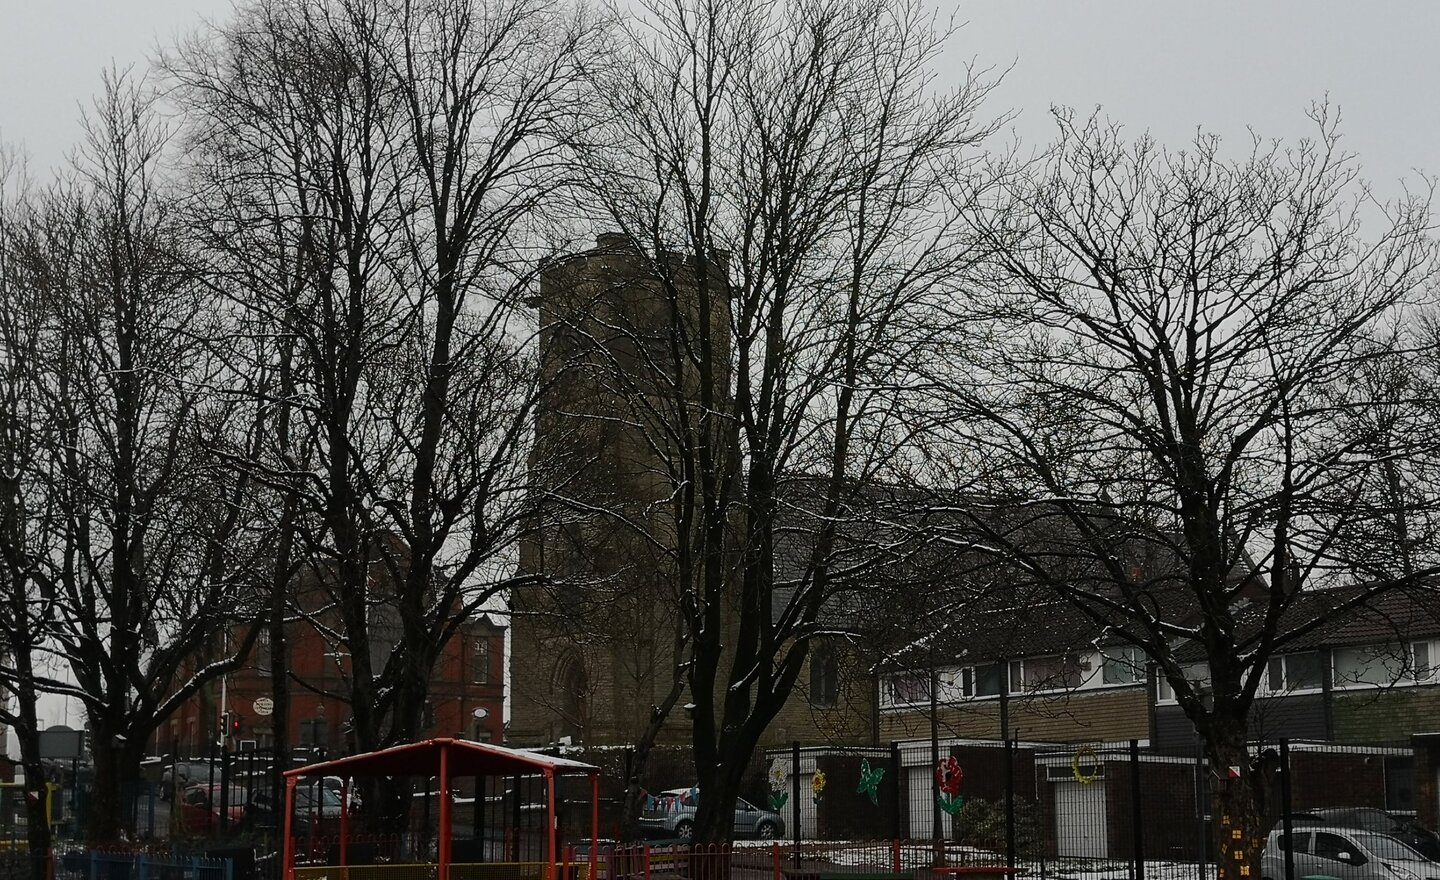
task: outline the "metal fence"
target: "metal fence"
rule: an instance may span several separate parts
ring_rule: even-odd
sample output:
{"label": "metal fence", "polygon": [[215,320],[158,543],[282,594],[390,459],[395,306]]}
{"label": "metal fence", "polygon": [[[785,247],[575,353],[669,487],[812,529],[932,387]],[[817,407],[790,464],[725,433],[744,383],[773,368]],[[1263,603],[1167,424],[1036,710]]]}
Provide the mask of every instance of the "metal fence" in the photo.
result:
{"label": "metal fence", "polygon": [[[1155,751],[1136,741],[1061,744],[1036,742],[939,739],[863,749],[799,748],[770,752],[770,805],[784,816],[790,841],[891,839],[909,853],[931,848],[931,863],[1003,865],[1033,877],[1151,878],[1208,880],[1216,875],[1210,860],[1216,848],[1210,806],[1212,779],[1230,768],[1211,768],[1201,755]],[[1419,792],[1432,792],[1412,747],[1276,741],[1252,747],[1252,761],[1270,775],[1267,823],[1278,825],[1286,813],[1363,808],[1414,817]]]}
{"label": "metal fence", "polygon": [[[880,748],[794,748],[772,752],[764,790],[742,792],[755,806],[776,812],[784,827],[778,842],[752,841],[714,852],[667,844],[609,848],[600,875],[690,877],[691,868],[723,860],[743,880],[811,873],[899,873],[950,867],[1000,867],[1041,880],[1085,877],[1090,880],[1213,880],[1214,833],[1208,808],[1214,771],[1200,756],[1157,752],[1131,741],[1079,744],[949,739],[891,744]],[[199,779],[142,779],[128,789],[128,817],[138,842],[167,854],[66,854],[64,841],[83,835],[87,805],[83,774],[63,781],[61,843],[54,864],[55,877],[91,880],[277,880],[282,833],[276,822],[260,822],[247,810],[270,792],[269,766],[262,756],[229,756],[204,765]],[[1372,808],[1413,816],[1422,791],[1434,796],[1410,747],[1278,742],[1254,747],[1254,760],[1275,768],[1270,820],[1323,808]],[[545,860],[543,797],[537,779],[489,779],[454,793],[451,812],[455,862],[463,864],[525,866],[534,874]],[[361,822],[345,843],[348,864],[395,865],[379,873],[408,877],[398,866],[433,864],[437,848],[438,793],[424,779],[415,779],[408,823],[377,836]],[[333,819],[294,823],[298,865],[335,865],[342,846]],[[588,848],[588,800],[560,811],[565,853]],[[184,797],[187,785],[226,793],[227,805],[191,810]],[[29,855],[12,851],[0,866],[5,878],[29,876]],[[602,804],[602,828],[619,828],[615,804]],[[488,880],[494,872],[475,867],[472,880]],[[208,826],[186,819],[191,812],[210,817]],[[585,859],[566,876],[581,877]]]}

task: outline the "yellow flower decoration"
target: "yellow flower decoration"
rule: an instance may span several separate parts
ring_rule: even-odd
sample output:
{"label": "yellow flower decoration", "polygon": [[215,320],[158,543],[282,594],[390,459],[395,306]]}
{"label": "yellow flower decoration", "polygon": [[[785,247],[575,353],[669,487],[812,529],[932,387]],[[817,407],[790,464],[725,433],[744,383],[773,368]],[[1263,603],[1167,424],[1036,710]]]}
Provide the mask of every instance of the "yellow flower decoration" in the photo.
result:
{"label": "yellow flower decoration", "polygon": [[817,805],[820,801],[827,783],[826,777],[823,771],[817,769],[812,777],[811,786],[813,799]]}

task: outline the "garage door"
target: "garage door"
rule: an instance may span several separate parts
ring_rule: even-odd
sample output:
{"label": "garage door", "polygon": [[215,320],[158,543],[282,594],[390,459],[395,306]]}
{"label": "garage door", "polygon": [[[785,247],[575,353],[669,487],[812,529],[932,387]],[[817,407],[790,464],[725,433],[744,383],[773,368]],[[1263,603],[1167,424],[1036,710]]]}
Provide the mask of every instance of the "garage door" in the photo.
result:
{"label": "garage door", "polygon": [[1073,781],[1054,781],[1056,834],[1058,854],[1062,857],[1105,858],[1107,854],[1107,835],[1104,786],[1097,784],[1083,784]]}

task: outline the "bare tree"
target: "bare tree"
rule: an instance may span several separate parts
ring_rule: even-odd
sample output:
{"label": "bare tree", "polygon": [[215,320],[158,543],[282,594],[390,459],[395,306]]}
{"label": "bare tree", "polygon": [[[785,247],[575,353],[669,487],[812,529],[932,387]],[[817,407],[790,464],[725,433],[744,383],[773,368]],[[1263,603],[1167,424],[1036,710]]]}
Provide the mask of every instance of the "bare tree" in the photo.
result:
{"label": "bare tree", "polygon": [[[579,96],[574,84],[593,42],[593,26],[564,8],[525,0],[493,4],[268,0],[243,8],[236,23],[200,36],[168,62],[213,191],[210,209],[226,240],[223,264],[263,266],[239,271],[232,293],[267,337],[284,341],[290,447],[307,449],[313,466],[300,470],[279,450],[256,469],[298,505],[307,568],[321,598],[298,608],[343,654],[353,747],[365,750],[415,738],[426,714],[429,678],[444,646],[467,620],[513,585],[514,545],[524,523],[529,422],[540,387],[529,351],[535,324],[522,297],[548,248],[547,199],[567,181],[566,144]],[[258,251],[239,243],[264,238]]]}
{"label": "bare tree", "polygon": [[[25,780],[29,853],[49,852],[51,834],[46,808],[46,776],[40,753],[37,701],[49,676],[42,664],[50,613],[37,568],[54,547],[53,536],[41,524],[54,518],[36,484],[36,464],[44,444],[42,438],[56,427],[39,406],[36,392],[45,309],[36,301],[37,291],[27,282],[25,254],[35,222],[33,192],[20,157],[0,147],[0,373],[5,379],[0,385],[0,572],[3,576],[4,599],[0,609],[0,720],[12,733],[18,744]],[[47,873],[42,859],[32,862],[32,875],[39,880]]]}
{"label": "bare tree", "polygon": [[663,489],[659,503],[688,652],[675,666],[691,695],[693,748],[702,790],[695,831],[700,842],[727,841],[741,774],[761,737],[797,683],[813,638],[825,631],[821,612],[887,552],[887,537],[871,523],[886,514],[869,487],[904,473],[906,365],[931,341],[912,324],[968,257],[958,213],[940,194],[989,127],[975,117],[988,86],[973,74],[949,93],[937,90],[928,68],[947,42],[918,4],[905,2],[794,4],[697,2],[651,4],[631,30],[624,55],[600,83],[613,122],[595,147],[594,186],[609,216],[648,263],[658,306],[608,330],[632,338],[606,377],[627,398],[629,429],[647,446]]}
{"label": "bare tree", "polygon": [[[940,480],[967,492],[952,503],[963,520],[949,538],[995,555],[1058,592],[1098,625],[1145,651],[1204,741],[1211,767],[1221,876],[1259,876],[1271,765],[1251,759],[1248,718],[1272,654],[1389,589],[1418,586],[1436,567],[1433,527],[1415,522],[1432,490],[1417,478],[1435,459],[1433,411],[1413,384],[1385,380],[1415,353],[1407,327],[1434,280],[1435,256],[1424,193],[1384,209],[1369,199],[1352,158],[1340,151],[1335,119],[1322,108],[1315,113],[1319,135],[1290,147],[1255,141],[1248,155],[1228,160],[1218,139],[1202,135],[1184,150],[1166,151],[1145,137],[1128,143],[1112,125],[1058,113],[1060,140],[1039,162],[1017,168],[966,213],[984,236],[991,255],[968,295],[953,302],[955,350],[925,371],[943,393],[931,444]],[[1054,539],[1035,549],[1016,539],[1049,520]],[[1186,652],[1198,648],[1208,671],[1187,670]],[[1415,542],[1395,526],[1397,510],[1410,518]]]}
{"label": "bare tree", "polygon": [[[66,663],[69,676],[48,676],[44,689],[80,700],[85,706],[96,770],[95,811],[88,833],[95,842],[118,839],[125,820],[121,785],[139,781],[139,758],[152,731],[207,681],[237,664],[253,635],[241,639],[236,654],[214,650],[213,637],[243,615],[254,593],[249,575],[262,540],[246,479],[225,468],[217,449],[247,442],[252,425],[221,392],[230,377],[220,345],[225,318],[197,283],[187,264],[164,161],[167,132],[153,111],[153,93],[125,73],[110,73],[86,125],[86,141],[76,156],[74,178],[47,191],[34,213],[21,258],[22,278],[6,306],[28,332],[7,335],[5,359],[26,357],[27,428],[32,426],[21,474],[29,540],[23,573],[49,606],[45,647]],[[202,648],[217,656],[214,663],[195,665]]]}

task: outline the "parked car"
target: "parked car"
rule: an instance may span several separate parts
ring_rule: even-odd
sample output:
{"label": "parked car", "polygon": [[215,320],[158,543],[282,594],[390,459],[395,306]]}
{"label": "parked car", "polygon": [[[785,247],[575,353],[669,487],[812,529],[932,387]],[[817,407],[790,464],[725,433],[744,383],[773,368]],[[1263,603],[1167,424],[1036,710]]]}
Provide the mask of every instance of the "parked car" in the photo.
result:
{"label": "parked car", "polygon": [[[161,798],[167,800],[179,793],[186,791],[190,786],[200,784],[211,784],[211,764],[202,760],[180,760],[164,764],[161,771],[160,792]],[[221,773],[217,765],[214,769],[214,778],[218,783]]]}
{"label": "parked car", "polygon": [[[1440,880],[1440,866],[1395,837],[1373,831],[1335,826],[1304,826],[1293,830],[1293,843],[1290,847],[1296,877],[1323,876],[1349,880]],[[1287,843],[1283,830],[1271,831],[1262,854],[1262,880],[1282,880],[1285,876],[1285,850]]]}
{"label": "parked car", "polygon": [[[221,785],[197,785],[187,787],[179,799],[178,810],[180,827],[185,832],[195,834],[208,834],[217,830],[219,817],[222,813],[222,794],[224,790]],[[231,785],[224,808],[229,817],[230,827],[239,827],[244,818],[246,807],[246,792],[243,787]]]}
{"label": "parked car", "polygon": [[[648,803],[639,820],[640,826],[650,834],[689,840],[694,828],[694,819],[699,797],[698,788],[672,789],[660,793],[653,802]],[[778,813],[758,808],[743,799],[736,798],[734,817],[734,832],[737,837],[754,837],[760,839],[775,839],[783,836],[785,832],[784,820]]]}
{"label": "parked car", "polygon": [[1396,837],[1432,861],[1440,861],[1440,836],[1417,822],[1413,817],[1395,815],[1377,808],[1353,807],[1337,807],[1307,810],[1291,814],[1292,825],[1300,826],[1324,825],[1367,830]]}
{"label": "parked car", "polygon": [[[338,791],[327,786],[313,784],[297,786],[294,793],[293,821],[298,824],[324,824],[337,823],[340,818],[342,802]],[[245,822],[253,827],[264,828],[279,828],[281,811],[274,802],[269,790],[256,790],[246,805]]]}

